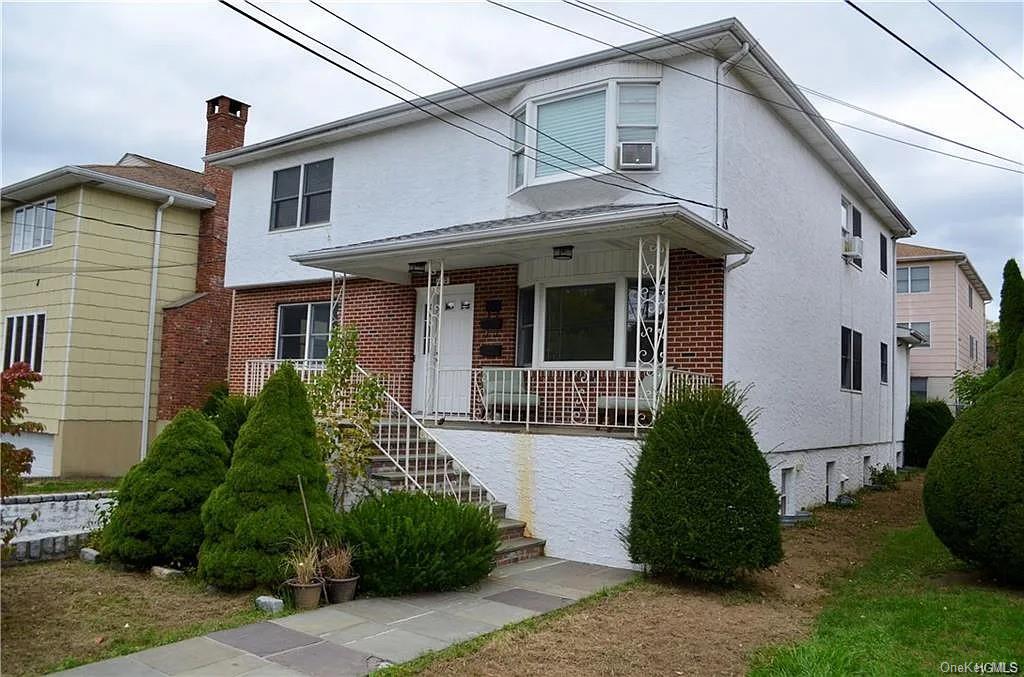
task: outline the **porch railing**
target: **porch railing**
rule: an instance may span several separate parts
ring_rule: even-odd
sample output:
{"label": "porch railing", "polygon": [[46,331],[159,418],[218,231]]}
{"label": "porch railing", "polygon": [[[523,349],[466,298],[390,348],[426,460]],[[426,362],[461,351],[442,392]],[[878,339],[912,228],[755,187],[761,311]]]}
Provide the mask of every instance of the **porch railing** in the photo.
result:
{"label": "porch railing", "polygon": [[659,407],[684,389],[707,387],[713,384],[712,376],[673,369],[660,373],[656,370],[628,368],[574,369],[485,367],[468,369],[440,369],[434,398],[437,418],[463,419],[491,423],[508,423],[525,425],[582,426],[632,429],[649,428]]}
{"label": "porch railing", "polygon": [[[264,359],[247,361],[244,378],[244,393],[248,396],[256,396],[273,373],[285,362],[291,362],[303,382],[308,383],[324,369],[324,360],[294,360]],[[398,372],[374,372],[373,376],[379,379],[386,390],[390,393],[401,393],[407,382],[405,374]],[[353,376],[356,381],[364,377],[363,372]]]}

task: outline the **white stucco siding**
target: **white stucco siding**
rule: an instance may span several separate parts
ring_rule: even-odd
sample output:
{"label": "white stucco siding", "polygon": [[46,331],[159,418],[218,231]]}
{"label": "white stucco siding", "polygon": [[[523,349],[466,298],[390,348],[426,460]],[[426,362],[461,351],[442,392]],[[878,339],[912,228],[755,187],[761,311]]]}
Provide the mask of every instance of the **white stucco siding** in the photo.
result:
{"label": "white stucco siding", "polygon": [[[893,338],[892,289],[893,251],[890,243],[888,255],[890,277],[879,272],[879,221],[803,141],[798,138],[766,103],[725,89],[723,96],[723,165],[722,204],[729,209],[729,230],[757,247],[748,263],[726,274],[725,345],[725,380],[753,386],[749,405],[763,409],[755,430],[762,450],[786,451],[881,443],[892,441],[891,385],[880,385],[880,341],[888,344],[892,364]],[[862,393],[844,392],[840,386],[840,330],[846,325],[863,335]],[[844,196],[862,211],[863,265],[859,271],[841,258],[840,204]]]}
{"label": "white stucco siding", "polygon": [[[230,288],[324,279],[325,272],[293,263],[290,254],[447,226],[532,213],[604,204],[662,202],[671,200],[568,175],[565,180],[529,187],[510,194],[510,155],[504,150],[432,118],[235,167],[232,190],[226,282]],[[632,173],[639,181],[669,193],[706,202],[713,201],[714,159],[714,86],[699,79],[666,69],[663,75],[659,105],[659,165],[657,171]],[[330,225],[269,232],[273,171],[327,158],[334,158]],[[556,93],[566,86],[590,83],[596,86],[610,79],[652,77],[629,63],[618,63],[597,72],[548,79],[543,87],[527,84],[536,95]],[[482,105],[460,111],[465,115],[503,133],[511,133],[510,117]],[[705,77],[714,77],[714,63],[704,56],[691,56],[671,62]],[[614,167],[615,125],[611,116],[606,129],[607,164]],[[455,117],[452,122],[509,146],[508,140]],[[508,111],[515,110],[519,97],[495,102]],[[713,218],[713,211],[688,205],[703,216]],[[613,179],[629,186],[637,186],[622,179]]]}

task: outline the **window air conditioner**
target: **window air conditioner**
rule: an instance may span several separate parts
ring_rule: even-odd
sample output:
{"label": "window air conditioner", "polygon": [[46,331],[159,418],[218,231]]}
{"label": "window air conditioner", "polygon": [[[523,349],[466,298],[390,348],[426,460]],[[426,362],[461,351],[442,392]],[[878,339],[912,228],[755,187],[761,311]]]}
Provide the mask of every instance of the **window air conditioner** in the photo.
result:
{"label": "window air conditioner", "polygon": [[656,143],[652,141],[646,141],[642,142],[619,142],[619,160],[618,164],[620,169],[654,169],[656,162]]}
{"label": "window air conditioner", "polygon": [[843,248],[842,253],[843,257],[850,259],[857,258],[861,258],[863,255],[863,239],[858,236],[848,235],[843,238]]}

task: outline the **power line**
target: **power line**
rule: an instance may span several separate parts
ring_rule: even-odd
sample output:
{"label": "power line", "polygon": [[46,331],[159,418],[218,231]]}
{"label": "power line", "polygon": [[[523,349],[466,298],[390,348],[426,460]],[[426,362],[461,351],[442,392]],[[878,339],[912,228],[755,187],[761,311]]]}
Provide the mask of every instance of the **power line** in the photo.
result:
{"label": "power line", "polygon": [[934,68],[956,83],[990,108],[1019,128],[1024,130],[1023,126],[979,94],[912,45],[903,38],[861,8],[851,0],[845,0],[846,4],[852,7],[886,33],[912,51]]}
{"label": "power line", "polygon": [[847,123],[841,122],[804,109],[798,106],[774,100],[746,90],[723,83],[717,82],[713,79],[650,57],[642,53],[619,46],[513,7],[501,3],[496,0],[486,0],[488,3],[555,28],[650,62],[659,64],[671,70],[676,71],[741,94],[755,98],[775,106],[796,111],[808,117],[822,120],[840,126],[856,130],[877,137],[936,154],[1013,173],[1024,174],[1021,170],[963,156],[922,145]]}
{"label": "power line", "polygon": [[[314,0],[308,0],[314,5],[330,15],[402,57],[477,100],[519,124],[554,142],[572,152],[601,167],[609,170],[617,176],[647,188],[659,190],[633,177],[622,173],[594,158],[590,157],[565,143],[523,120],[517,120],[515,116],[507,111],[457,83],[436,70],[428,66],[347,19]],[[513,138],[509,139],[514,143],[519,143]],[[677,198],[666,194],[665,197]],[[252,3],[247,0],[248,5]]]}
{"label": "power line", "polygon": [[25,267],[5,270],[4,273],[19,274],[25,274],[56,273],[60,274],[110,272],[141,271],[149,271],[156,269],[174,268],[205,265],[211,263],[225,263],[225,257],[218,257],[185,263],[161,264],[142,266],[112,266],[88,268],[61,267],[53,266]]}
{"label": "power line", "polygon": [[[492,144],[507,152],[512,152],[512,149],[495,140],[466,128],[462,127],[427,109],[424,105],[408,99],[380,84],[356,72],[277,29],[224,0],[217,0],[237,13],[319,58],[370,85],[393,96],[408,105],[438,120]],[[535,161],[579,177],[616,188],[649,195],[671,199],[714,209],[714,205],[681,197],[660,190],[648,191],[606,181],[594,176],[583,174],[535,157]],[[323,42],[274,16],[279,23],[325,47],[372,73],[387,80],[388,78],[365,66]],[[418,98],[451,114],[479,125],[518,144],[504,133],[477,122],[427,97],[414,94]],[[591,169],[562,157],[557,160],[586,169]],[[261,9],[263,13],[269,16],[275,15]],[[552,154],[534,149],[539,153]]]}
{"label": "power line", "polygon": [[929,0],[929,4],[946,17],[950,21],[959,28],[990,54],[1018,77],[1024,80],[1024,76],[1007,62],[964,26],[932,0]]}
{"label": "power line", "polygon": [[[1018,165],[1024,165],[1019,161],[1006,157],[890,117],[806,86],[794,83],[797,88],[805,92],[864,114],[911,130],[991,157]],[[722,61],[713,50],[702,48],[660,32],[650,26],[603,8],[591,4],[583,0],[572,1],[563,0],[567,5],[596,15],[607,20],[644,32],[652,36],[712,58],[719,62]],[[735,67],[765,79],[771,79],[770,75],[756,68],[737,63]],[[836,124],[840,123],[823,118]]]}

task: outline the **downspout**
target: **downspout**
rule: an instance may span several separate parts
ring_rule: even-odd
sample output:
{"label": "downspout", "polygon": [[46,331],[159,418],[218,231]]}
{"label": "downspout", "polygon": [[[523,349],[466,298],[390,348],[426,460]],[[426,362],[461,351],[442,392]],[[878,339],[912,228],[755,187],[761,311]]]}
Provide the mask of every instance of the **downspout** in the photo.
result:
{"label": "downspout", "polygon": [[726,227],[719,202],[721,175],[721,130],[722,126],[720,101],[721,81],[732,68],[750,52],[750,43],[744,42],[741,48],[727,60],[718,65],[716,74],[715,105],[716,156],[715,163],[714,203],[715,207],[715,223],[720,226]]}
{"label": "downspout", "polygon": [[165,210],[174,204],[175,198],[170,195],[166,201],[157,208],[155,217],[153,251],[152,259],[146,349],[143,402],[141,421],[140,461],[145,458],[148,446],[149,418],[151,402],[153,356],[153,349],[155,334],[156,307],[158,292],[158,279],[163,215]]}

